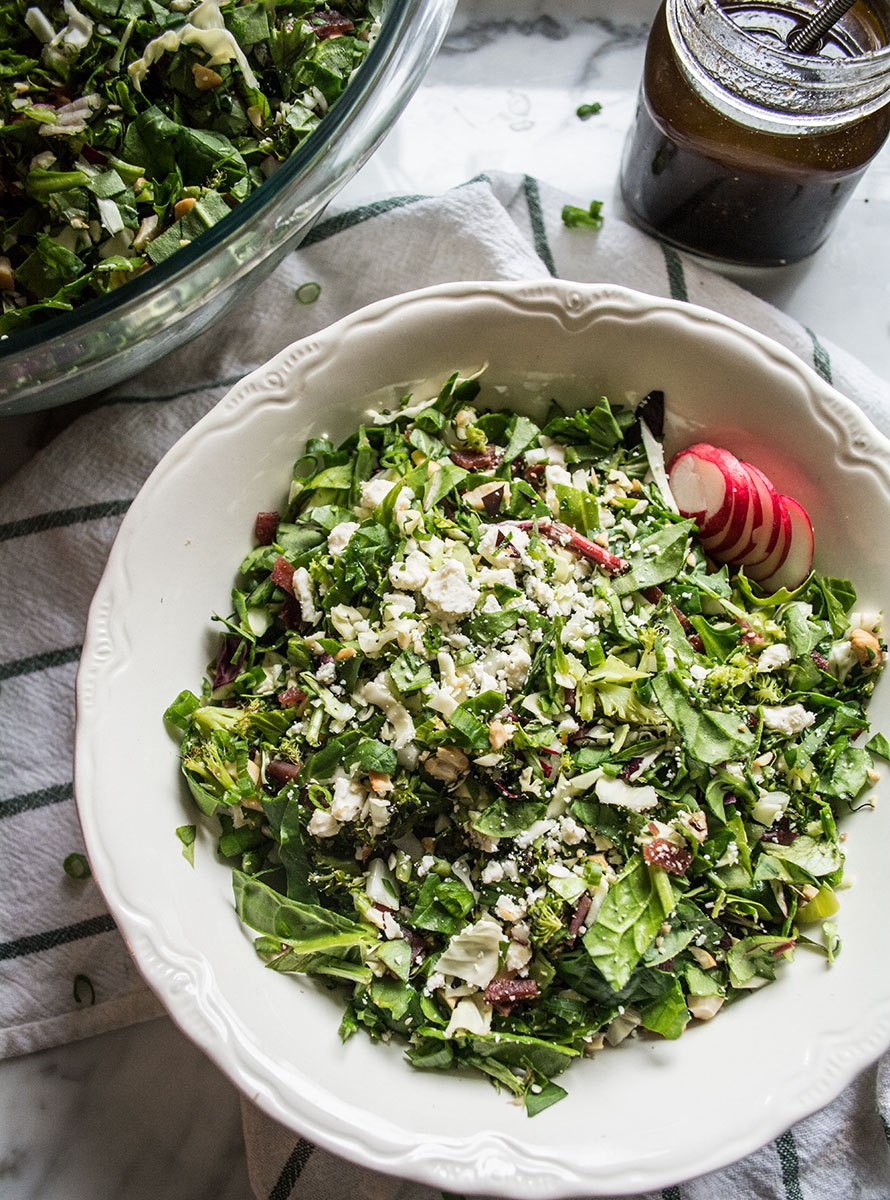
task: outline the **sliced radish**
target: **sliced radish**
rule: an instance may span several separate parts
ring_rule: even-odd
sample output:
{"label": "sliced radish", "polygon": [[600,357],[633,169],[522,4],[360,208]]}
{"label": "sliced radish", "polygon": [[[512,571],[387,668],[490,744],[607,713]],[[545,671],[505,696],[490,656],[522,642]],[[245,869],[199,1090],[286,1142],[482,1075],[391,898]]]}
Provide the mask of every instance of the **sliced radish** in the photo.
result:
{"label": "sliced radish", "polygon": [[751,569],[751,577],[757,579],[764,591],[775,592],[783,588],[793,590],[802,584],[811,571],[814,554],[814,534],[808,515],[799,502],[788,496],[781,496],[780,501],[788,515],[790,528],[784,553],[778,567],[768,574],[761,574],[766,564]]}
{"label": "sliced radish", "polygon": [[727,450],[707,443],[697,443],[675,455],[669,467],[670,488],[683,516],[692,518],[699,527],[699,539],[703,549],[713,559],[745,568],[747,575],[767,590],[798,587],[806,578],[812,567],[814,544],[812,527],[806,512],[796,500],[778,493],[770,480],[754,465],[741,462]]}
{"label": "sliced radish", "polygon": [[698,446],[694,446],[675,455],[668,467],[670,488],[682,515],[695,521],[700,528],[722,510],[726,499],[726,488],[725,479],[717,464],[697,455]]}
{"label": "sliced radish", "polygon": [[747,475],[744,493],[740,489],[729,526],[724,535],[713,539],[702,539],[702,543],[708,553],[717,558],[729,562],[735,562],[740,555],[750,553],[753,548],[752,536],[755,529],[759,527],[762,520],[762,506],[759,492]]}
{"label": "sliced radish", "polygon": [[762,563],[746,567],[745,570],[748,577],[759,582],[765,579],[777,571],[784,562],[791,545],[791,530],[790,517],[786,508],[780,497],[780,504],[781,522],[780,533],[772,552]]}
{"label": "sliced radish", "polygon": [[745,494],[749,489],[747,479],[737,459],[727,451],[707,443],[697,443],[674,456],[669,467],[670,487],[682,515],[693,519],[699,527],[700,534],[704,537],[723,531],[730,522],[740,493]]}
{"label": "sliced radish", "polygon": [[756,467],[746,462],[742,462],[742,466],[748,475],[760,499],[761,516],[752,533],[752,545],[749,551],[734,556],[734,561],[740,565],[751,566],[765,562],[776,546],[787,514],[780,503],[779,495],[769,479]]}

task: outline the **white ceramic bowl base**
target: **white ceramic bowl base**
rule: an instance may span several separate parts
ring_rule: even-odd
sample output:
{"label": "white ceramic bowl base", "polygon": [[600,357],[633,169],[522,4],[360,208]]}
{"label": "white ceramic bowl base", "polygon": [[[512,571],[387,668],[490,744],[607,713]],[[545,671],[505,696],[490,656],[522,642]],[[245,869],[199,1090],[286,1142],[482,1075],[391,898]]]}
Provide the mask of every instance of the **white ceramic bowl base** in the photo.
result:
{"label": "white ceramic bowl base", "polygon": [[[455,1192],[536,1198],[637,1192],[668,1185],[737,1160],[829,1100],[890,1043],[890,808],[883,776],[876,808],[846,820],[850,888],[837,917],[844,949],[834,968],[802,949],[777,982],[673,1042],[634,1040],[575,1064],[563,1078],[569,1098],[532,1119],[480,1078],[412,1070],[397,1044],[374,1045],[360,1032],[342,1047],[337,1034],[343,1000],[307,979],[265,971],[232,907],[230,872],[215,856],[213,831],[200,817],[194,871],[182,859],[174,828],[197,820],[179,775],[176,743],[161,723],[164,708],[183,687],[197,688],[218,636],[208,618],[229,612],[229,593],[258,510],[283,508],[292,464],[310,435],[348,436],[375,394],[393,400],[411,383],[488,363],[482,386],[498,385],[504,403],[522,405],[553,396],[565,403],[637,401],[653,388],[665,391],[667,453],[696,440],[710,440],[755,463],[809,509],[816,531],[816,568],[855,580],[863,607],[885,607],[890,596],[890,558],[881,546],[890,522],[890,446],[851,405],[788,352],[761,336],[705,310],[616,288],[553,282],[529,284],[453,284],[383,301],[292,347],[243,381],[166,455],[128,512],[93,604],[78,684],[76,796],[95,876],[140,968],[177,1022],[264,1112],[349,1160]],[[871,710],[875,727],[890,731],[888,687],[880,684]]]}

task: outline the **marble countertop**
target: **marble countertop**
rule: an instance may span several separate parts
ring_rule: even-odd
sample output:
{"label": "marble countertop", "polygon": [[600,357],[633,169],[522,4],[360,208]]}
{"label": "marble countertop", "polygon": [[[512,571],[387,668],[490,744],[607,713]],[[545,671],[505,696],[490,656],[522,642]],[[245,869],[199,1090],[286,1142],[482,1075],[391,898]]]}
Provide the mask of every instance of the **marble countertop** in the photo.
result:
{"label": "marble countertop", "polygon": [[[586,202],[595,197],[605,201],[607,213],[621,211],[616,182],[623,139],[632,118],[646,35],[656,5],[650,0],[562,0],[558,6],[539,0],[462,0],[447,41],[420,90],[380,150],[340,196],[347,206],[396,193],[436,192],[490,168],[532,173]],[[159,1200],[235,1200],[250,1197],[236,1090],[165,1017],[83,1042],[0,1063],[0,1199],[5,1200]],[[825,247],[809,262],[779,270],[736,272],[735,279],[858,357],[882,377],[890,376],[890,146],[871,167]],[[70,416],[64,411],[0,421],[0,478],[7,476]],[[574,115],[577,104],[595,100],[604,106],[597,118],[583,123]]]}

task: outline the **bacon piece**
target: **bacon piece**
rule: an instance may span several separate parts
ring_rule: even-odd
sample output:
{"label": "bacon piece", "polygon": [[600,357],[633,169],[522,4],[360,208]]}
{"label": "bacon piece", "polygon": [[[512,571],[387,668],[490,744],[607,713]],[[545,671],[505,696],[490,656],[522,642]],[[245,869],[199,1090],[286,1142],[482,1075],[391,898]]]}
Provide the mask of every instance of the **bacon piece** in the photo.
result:
{"label": "bacon piece", "polygon": [[632,776],[639,768],[642,762],[642,758],[636,757],[630,759],[624,766],[619,774],[619,778],[625,782],[629,782]]}
{"label": "bacon piece", "polygon": [[408,941],[411,949],[411,956],[410,961],[412,966],[425,954],[428,948],[426,941],[417,931],[404,925],[401,930]]}
{"label": "bacon piece", "polygon": [[297,780],[301,769],[299,765],[286,760],[273,760],[267,763],[265,770],[266,779],[280,787]]}
{"label": "bacon piece", "polygon": [[584,924],[592,904],[592,898],[588,893],[584,893],[580,898],[569,925],[568,931],[570,938],[576,938]]}
{"label": "bacon piece", "polygon": [[531,999],[537,997],[539,993],[537,983],[531,979],[516,979],[494,978],[485,989],[484,998],[488,1003],[497,1005],[510,1004],[523,999]]}
{"label": "bacon piece", "polygon": [[[604,549],[569,526],[561,522],[544,520],[537,522],[538,533],[553,543],[572,550],[591,561],[610,574],[616,575],[625,573],[629,568],[630,563]],[[527,530],[532,529],[536,523],[532,520],[517,521],[517,527]]]}
{"label": "bacon piece", "polygon": [[501,456],[495,446],[489,445],[485,451],[471,451],[455,450],[451,452],[450,456],[455,465],[472,472],[479,472],[491,469],[499,462]]}
{"label": "bacon piece", "polygon": [[293,578],[295,571],[294,566],[281,556],[277,556],[271,572],[271,579],[274,584],[279,587],[292,596],[294,595],[293,584]]}
{"label": "bacon piece", "polygon": [[333,10],[317,14],[322,19],[322,23],[313,25],[313,31],[319,40],[324,40],[350,33],[354,30],[354,25],[351,19]]}
{"label": "bacon piece", "polygon": [[277,699],[281,707],[293,707],[302,703],[308,699],[307,693],[303,689],[294,686],[288,688],[277,694]]}
{"label": "bacon piece", "polygon": [[235,635],[226,635],[222,638],[216,662],[214,676],[212,685],[214,690],[233,682],[241,672],[247,651],[247,644],[239,637]]}
{"label": "bacon piece", "polygon": [[262,511],[257,513],[255,521],[255,536],[259,545],[269,545],[273,543],[280,518],[280,513],[272,511]]}
{"label": "bacon piece", "polygon": [[819,652],[813,649],[810,653],[811,660],[821,671],[828,671],[829,667],[829,660]]}
{"label": "bacon piece", "polygon": [[281,619],[287,629],[299,629],[303,623],[302,616],[302,609],[300,603],[292,595],[287,595],[281,610]]}
{"label": "bacon piece", "polygon": [[792,827],[788,816],[783,816],[761,835],[761,841],[785,846],[789,845],[799,837],[798,832]]}
{"label": "bacon piece", "polygon": [[643,850],[645,860],[652,865],[660,867],[670,874],[678,876],[684,875],[693,859],[692,853],[687,849],[663,838],[656,838],[644,845]]}

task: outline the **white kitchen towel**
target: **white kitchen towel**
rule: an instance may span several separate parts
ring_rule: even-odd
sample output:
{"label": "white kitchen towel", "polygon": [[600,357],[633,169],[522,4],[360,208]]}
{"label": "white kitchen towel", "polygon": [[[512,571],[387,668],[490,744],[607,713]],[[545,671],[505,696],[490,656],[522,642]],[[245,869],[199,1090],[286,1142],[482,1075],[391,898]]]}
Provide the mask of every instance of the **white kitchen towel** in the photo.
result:
{"label": "white kitchen towel", "polygon": [[[702,304],[741,320],[785,344],[860,405],[882,431],[890,434],[890,389],[858,362],[771,307],[608,214],[601,230],[564,228],[560,213],[566,197],[528,177],[481,176],[439,197],[399,196],[327,217],[236,314],[141,375],[86,405],[86,411],[0,490],[0,846],[0,1055],[20,1054],[154,1016],[161,1010],[139,977],[91,879],[70,878],[62,867],[67,856],[83,852],[71,790],[74,679],[87,610],[121,517],[160,456],[241,376],[293,341],[378,298],[435,283],[463,279],[526,279],[555,275],[580,281],[611,282]],[[890,1198],[890,1059],[862,1075],[834,1104],[733,1169],[663,1192],[664,1200],[821,1200]],[[252,1184],[260,1197],[438,1199],[442,1194],[354,1168],[296,1138],[245,1105],[245,1127]],[[321,288],[313,304],[299,303],[317,290],[300,288],[311,281]]]}

